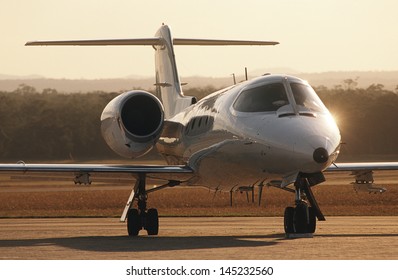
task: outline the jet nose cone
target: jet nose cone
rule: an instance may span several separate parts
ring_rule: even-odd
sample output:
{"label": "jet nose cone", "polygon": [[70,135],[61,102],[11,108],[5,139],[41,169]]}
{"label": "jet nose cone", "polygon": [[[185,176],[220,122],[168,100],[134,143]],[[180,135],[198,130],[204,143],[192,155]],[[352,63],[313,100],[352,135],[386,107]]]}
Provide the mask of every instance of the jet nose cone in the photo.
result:
{"label": "jet nose cone", "polygon": [[329,160],[329,156],[328,152],[325,148],[321,147],[316,149],[315,150],[313,153],[313,158],[315,162],[320,163],[320,164],[325,163]]}

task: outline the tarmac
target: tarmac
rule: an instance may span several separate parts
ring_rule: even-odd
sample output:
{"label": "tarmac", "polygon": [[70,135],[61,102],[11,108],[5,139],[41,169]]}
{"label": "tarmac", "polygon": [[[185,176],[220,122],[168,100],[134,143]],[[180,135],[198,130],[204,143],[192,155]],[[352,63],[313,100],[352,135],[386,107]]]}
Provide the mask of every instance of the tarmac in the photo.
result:
{"label": "tarmac", "polygon": [[344,217],[326,217],[327,221],[318,223],[317,230],[312,238],[301,238],[287,239],[283,231],[283,217],[160,217],[160,228],[158,236],[147,236],[145,231],[141,231],[138,237],[127,237],[126,224],[118,222],[118,218],[50,218],[40,219],[10,218],[0,219],[0,260],[80,260],[84,259],[101,260],[130,260],[139,259],[162,260],[166,259],[173,260],[250,260],[254,259],[269,260],[330,260],[376,260],[381,259],[398,260],[398,216],[346,216]]}

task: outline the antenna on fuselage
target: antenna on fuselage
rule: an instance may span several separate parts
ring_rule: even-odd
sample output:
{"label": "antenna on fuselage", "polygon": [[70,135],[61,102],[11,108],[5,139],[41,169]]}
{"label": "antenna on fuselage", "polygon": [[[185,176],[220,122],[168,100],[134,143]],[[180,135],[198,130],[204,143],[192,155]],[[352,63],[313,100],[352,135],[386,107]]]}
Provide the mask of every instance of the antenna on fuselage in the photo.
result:
{"label": "antenna on fuselage", "polygon": [[236,80],[235,73],[230,74],[234,77],[233,78],[234,85],[236,85]]}
{"label": "antenna on fuselage", "polygon": [[248,76],[247,67],[245,67],[245,80],[247,81],[248,80]]}

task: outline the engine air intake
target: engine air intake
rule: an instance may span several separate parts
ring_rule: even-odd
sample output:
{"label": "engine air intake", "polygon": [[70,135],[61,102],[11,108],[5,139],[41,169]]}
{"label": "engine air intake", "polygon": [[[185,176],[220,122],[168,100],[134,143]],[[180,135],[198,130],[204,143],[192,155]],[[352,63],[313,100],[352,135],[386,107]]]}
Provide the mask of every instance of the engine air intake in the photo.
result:
{"label": "engine air intake", "polygon": [[157,102],[151,97],[147,95],[137,95],[132,98],[128,99],[124,104],[121,112],[121,116],[122,122],[127,131],[136,136],[140,137],[144,137],[152,134],[158,130],[162,124],[163,120],[163,113]]}

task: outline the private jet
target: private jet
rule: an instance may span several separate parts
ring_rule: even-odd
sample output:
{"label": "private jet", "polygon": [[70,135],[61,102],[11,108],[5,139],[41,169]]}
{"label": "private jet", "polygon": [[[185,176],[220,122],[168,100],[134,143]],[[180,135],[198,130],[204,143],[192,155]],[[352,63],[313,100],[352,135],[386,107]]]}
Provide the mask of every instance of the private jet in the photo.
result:
{"label": "private jet", "polygon": [[[276,41],[255,41],[173,38],[169,26],[163,24],[153,38],[56,41],[41,41],[27,42],[26,46],[57,45],[67,46],[130,45],[149,45],[155,50],[156,90],[154,94],[141,90],[128,91],[116,97],[106,105],[101,116],[101,129],[103,137],[111,149],[120,156],[132,159],[143,156],[154,148],[165,160],[167,165],[115,165],[83,164],[0,164],[0,171],[29,173],[40,172],[64,172],[74,174],[74,183],[91,183],[90,176],[95,173],[111,173],[116,177],[122,173],[132,174],[136,180],[121,217],[121,221],[126,221],[129,236],[137,236],[141,230],[146,230],[148,235],[157,235],[159,230],[158,210],[154,208],[147,209],[148,194],[167,187],[180,186],[203,186],[218,191],[230,191],[235,188],[254,186],[269,186],[292,192],[292,206],[286,207],[284,214],[284,229],[287,234],[311,234],[315,232],[317,220],[326,220],[312,191],[313,187],[325,181],[324,172],[350,171],[355,177],[355,185],[360,189],[373,190],[373,170],[396,170],[398,166],[397,162],[371,163],[336,163],[341,145],[340,131],[333,118],[314,90],[306,81],[290,75],[268,74],[232,85],[209,95],[198,101],[193,97],[184,95],[176,65],[174,45],[222,46],[231,45],[278,45]],[[164,180],[164,184],[148,188],[148,179]]]}

